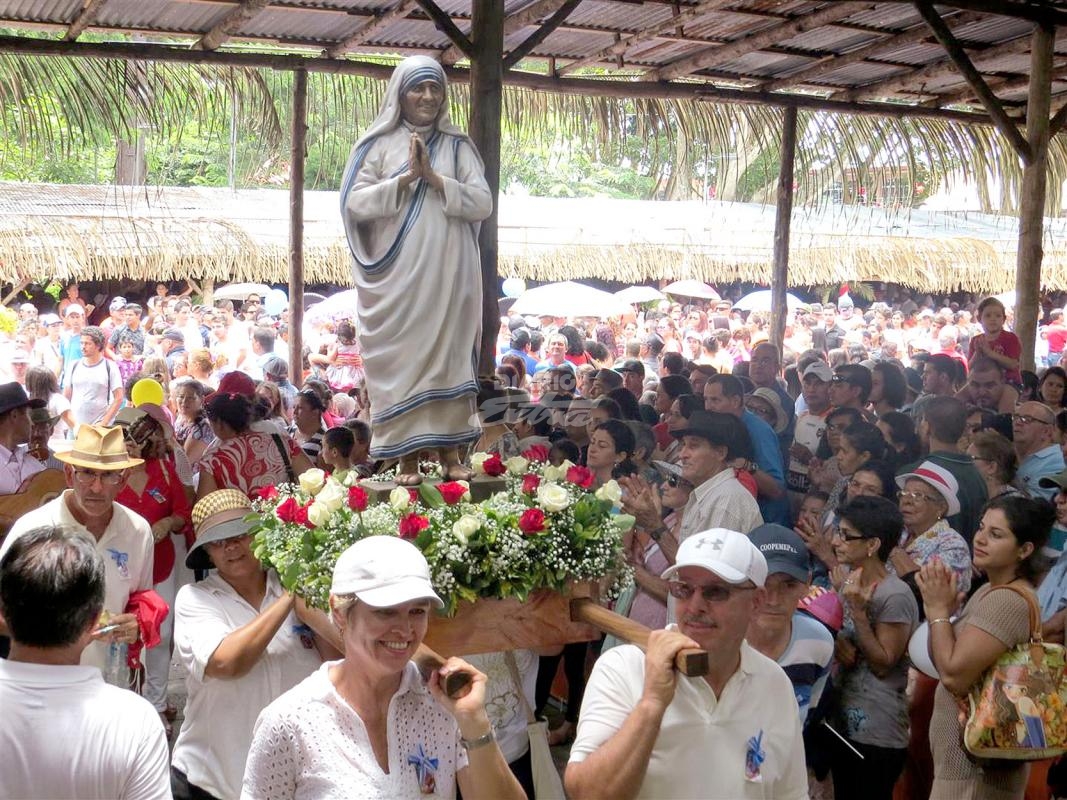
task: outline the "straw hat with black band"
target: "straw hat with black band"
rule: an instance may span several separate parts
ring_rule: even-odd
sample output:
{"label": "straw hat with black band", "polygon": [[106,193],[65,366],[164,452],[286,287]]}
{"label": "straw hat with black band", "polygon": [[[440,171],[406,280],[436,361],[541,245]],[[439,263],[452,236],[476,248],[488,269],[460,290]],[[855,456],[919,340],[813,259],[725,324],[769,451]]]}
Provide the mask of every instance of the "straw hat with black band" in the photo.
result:
{"label": "straw hat with black band", "polygon": [[128,456],[122,428],[87,424],[83,424],[79,427],[72,449],[55,453],[56,459],[72,466],[101,471],[117,471],[137,466],[143,463],[143,459]]}
{"label": "straw hat with black band", "polygon": [[253,510],[249,498],[243,493],[235,489],[220,489],[207,494],[196,503],[192,511],[192,522],[195,530],[196,538],[186,557],[186,565],[189,569],[200,570],[212,569],[213,565],[204,545],[246,535],[250,532],[251,523],[245,519]]}

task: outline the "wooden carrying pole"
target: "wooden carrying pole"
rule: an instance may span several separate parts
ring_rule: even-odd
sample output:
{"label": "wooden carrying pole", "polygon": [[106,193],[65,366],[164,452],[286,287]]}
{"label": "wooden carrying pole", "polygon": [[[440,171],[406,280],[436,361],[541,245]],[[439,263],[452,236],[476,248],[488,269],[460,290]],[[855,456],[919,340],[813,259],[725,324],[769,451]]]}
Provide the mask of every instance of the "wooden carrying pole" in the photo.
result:
{"label": "wooden carrying pole", "polygon": [[294,73],[290,181],[290,260],[289,293],[289,377],[292,384],[298,387],[302,385],[302,340],[304,280],[303,223],[307,97],[307,71],[298,68]]}
{"label": "wooden carrying pole", "polygon": [[794,173],[798,120],[798,112],[795,107],[785,108],[781,145],[780,168],[777,187],[777,200],[773,248],[773,259],[771,283],[771,324],[770,341],[783,353],[784,337],[788,312],[787,299],[791,217],[794,197]]}
{"label": "wooden carrying pole", "polygon": [[[414,661],[425,681],[429,681],[432,672],[445,665],[445,659],[423,643],[421,643],[412,660]],[[447,677],[443,686],[445,694],[449,697],[454,699],[463,695],[471,682],[471,676],[466,672],[451,672]]]}
{"label": "wooden carrying pole", "polygon": [[[570,601],[571,620],[588,623],[606,632],[646,650],[651,630],[647,627],[606,609],[589,598],[575,598]],[[689,677],[701,677],[707,675],[709,670],[708,655],[706,651],[697,649],[683,649],[675,657],[675,667],[680,673]]]}

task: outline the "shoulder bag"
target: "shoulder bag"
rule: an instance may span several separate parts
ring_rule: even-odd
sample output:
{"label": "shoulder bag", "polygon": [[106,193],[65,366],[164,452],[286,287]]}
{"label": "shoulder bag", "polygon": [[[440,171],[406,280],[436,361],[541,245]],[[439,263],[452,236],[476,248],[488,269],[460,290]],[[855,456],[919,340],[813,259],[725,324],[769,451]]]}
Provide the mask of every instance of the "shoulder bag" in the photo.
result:
{"label": "shoulder bag", "polygon": [[504,655],[513,683],[528,722],[527,729],[529,738],[530,756],[535,793],[537,800],[564,800],[565,794],[561,778],[553,760],[547,738],[547,722],[537,720],[524,692],[514,653],[508,650]]}

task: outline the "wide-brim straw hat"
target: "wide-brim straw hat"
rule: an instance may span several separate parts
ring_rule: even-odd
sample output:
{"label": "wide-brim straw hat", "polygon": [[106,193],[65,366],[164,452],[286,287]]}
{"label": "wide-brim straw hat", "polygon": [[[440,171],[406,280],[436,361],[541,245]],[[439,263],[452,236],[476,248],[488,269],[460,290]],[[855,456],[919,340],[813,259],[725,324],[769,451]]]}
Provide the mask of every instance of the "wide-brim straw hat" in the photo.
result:
{"label": "wide-brim straw hat", "polygon": [[129,456],[126,447],[122,428],[86,424],[82,424],[78,429],[72,449],[54,453],[57,459],[72,466],[104,471],[122,470],[144,464],[144,459]]}
{"label": "wide-brim straw hat", "polygon": [[221,489],[208,494],[197,502],[192,511],[192,521],[196,536],[195,540],[186,557],[186,565],[189,569],[204,570],[214,567],[204,546],[210,543],[248,534],[252,524],[244,519],[253,511],[250,499],[243,493],[235,489]]}

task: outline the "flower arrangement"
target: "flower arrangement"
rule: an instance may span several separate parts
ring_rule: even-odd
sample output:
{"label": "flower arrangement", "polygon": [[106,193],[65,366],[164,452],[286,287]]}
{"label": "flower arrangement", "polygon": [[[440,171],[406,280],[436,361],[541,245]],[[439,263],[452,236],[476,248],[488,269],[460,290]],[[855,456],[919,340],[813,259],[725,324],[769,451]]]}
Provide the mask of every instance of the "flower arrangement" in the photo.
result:
{"label": "flower arrangement", "polygon": [[272,487],[253,500],[254,553],[264,564],[276,570],[284,586],[318,608],[326,609],[333,567],[341,553],[353,542],[370,535],[394,535],[414,542],[428,559],[435,588],[446,604],[446,613],[453,613],[460,602],[488,598],[517,598],[522,600],[538,589],[562,590],[571,580],[598,580],[610,576],[609,597],[629,583],[633,576],[622,555],[622,537],[635,522],[631,516],[613,513],[621,497],[621,488],[613,480],[593,491],[594,476],[588,469],[565,462],[557,467],[548,463],[548,448],[535,447],[504,462],[495,454],[476,453],[471,463],[476,474],[504,477],[506,489],[479,503],[472,503],[467,482],[453,481],[393,489],[385,502],[374,503],[353,472],[340,481],[317,468],[302,473],[297,484]]}

